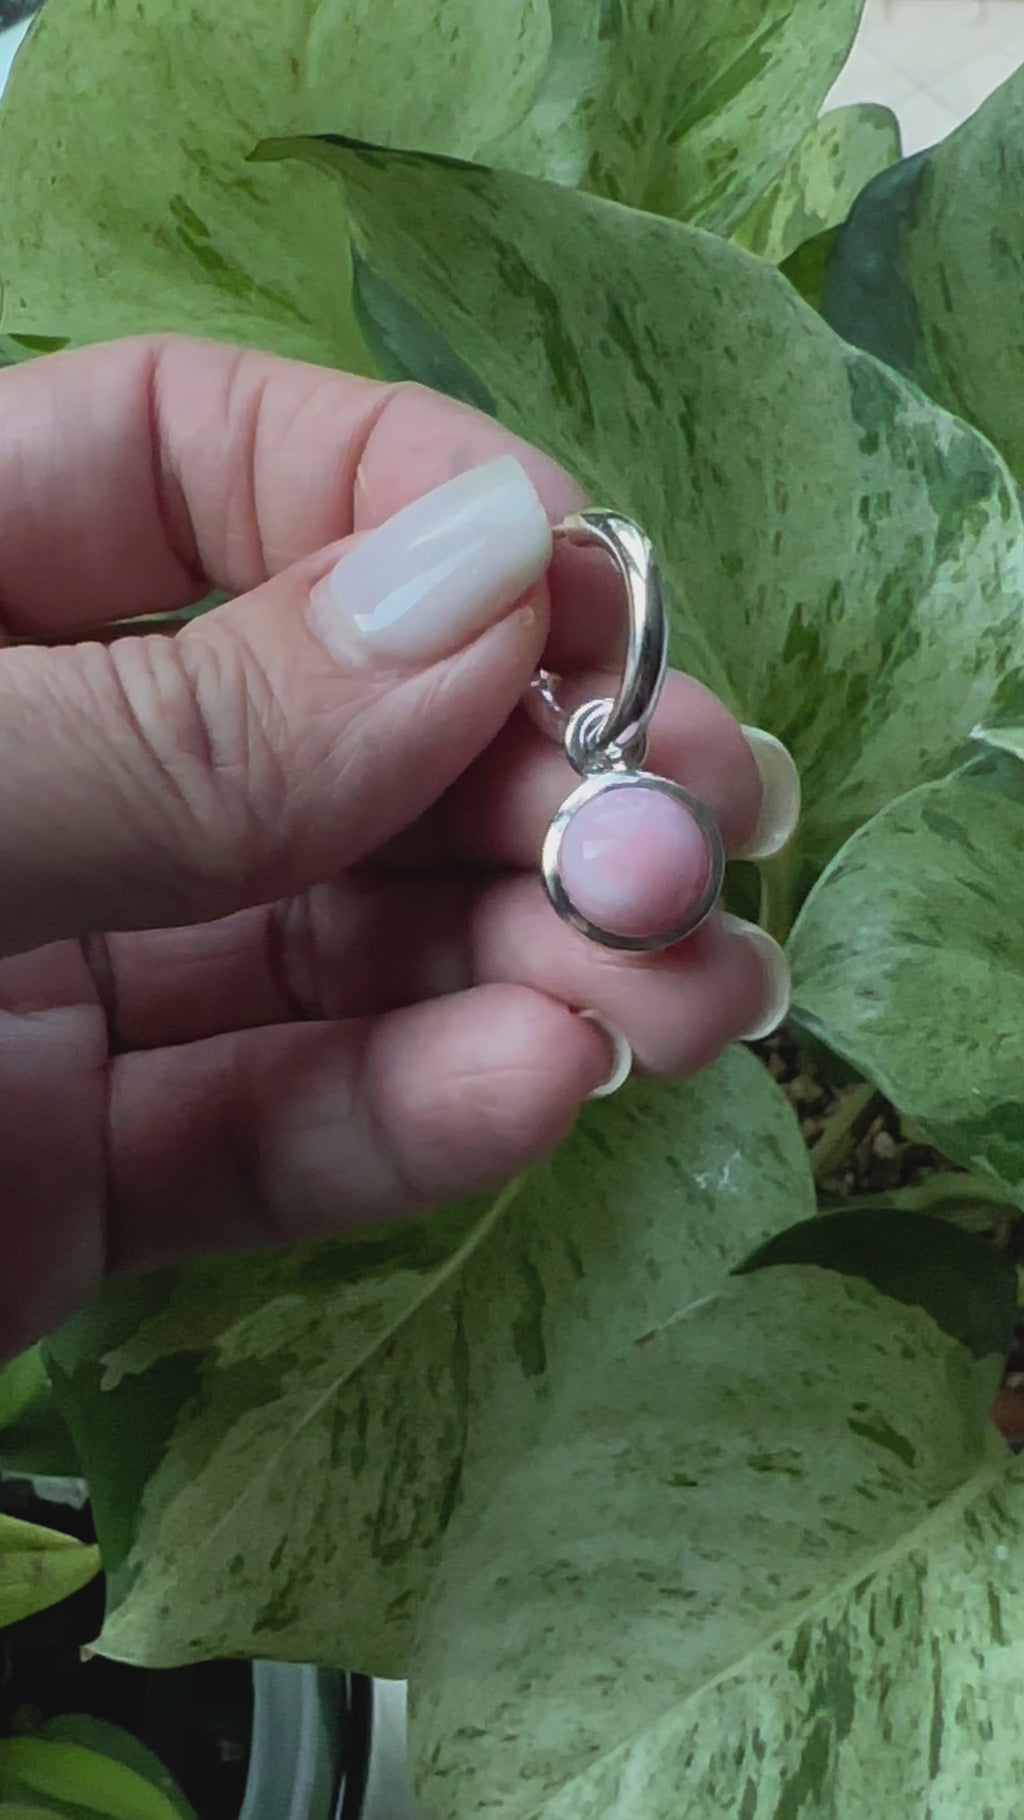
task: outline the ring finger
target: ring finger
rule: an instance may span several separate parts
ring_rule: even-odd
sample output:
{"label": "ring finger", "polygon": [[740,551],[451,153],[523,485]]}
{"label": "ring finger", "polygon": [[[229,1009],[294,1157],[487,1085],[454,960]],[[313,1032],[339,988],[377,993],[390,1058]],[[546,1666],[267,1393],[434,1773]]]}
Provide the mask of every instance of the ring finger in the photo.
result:
{"label": "ring finger", "polygon": [[759,1033],[785,1010],[785,962],[764,933],[717,915],[682,944],[658,955],[631,955],[600,949],[558,921],[535,876],[505,876],[482,883],[420,876],[411,890],[407,876],[359,874],[293,901],[196,928],[111,936],[95,967],[119,1048],[149,1048],[189,1042],[223,1031],[306,1019],[331,1020],[371,1015],[485,984],[525,984],[560,1002],[596,1011],[624,1032],[642,1068],[659,1074],[687,1073],[707,1063],[730,1039]]}

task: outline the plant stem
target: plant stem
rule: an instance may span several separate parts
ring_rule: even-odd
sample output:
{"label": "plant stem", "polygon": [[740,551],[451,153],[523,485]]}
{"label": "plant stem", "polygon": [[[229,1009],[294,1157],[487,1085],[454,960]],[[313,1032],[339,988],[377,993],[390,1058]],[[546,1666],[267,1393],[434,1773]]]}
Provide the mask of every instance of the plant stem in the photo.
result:
{"label": "plant stem", "polygon": [[879,1092],[872,1082],[863,1082],[850,1088],[826,1122],[819,1136],[809,1150],[812,1171],[816,1179],[829,1172],[842,1158],[851,1146],[853,1129]]}
{"label": "plant stem", "polygon": [[924,1211],[933,1206],[961,1201],[980,1203],[1016,1211],[1004,1185],[985,1175],[949,1171],[930,1174],[921,1183],[896,1190],[885,1198],[898,1207],[913,1211]]}

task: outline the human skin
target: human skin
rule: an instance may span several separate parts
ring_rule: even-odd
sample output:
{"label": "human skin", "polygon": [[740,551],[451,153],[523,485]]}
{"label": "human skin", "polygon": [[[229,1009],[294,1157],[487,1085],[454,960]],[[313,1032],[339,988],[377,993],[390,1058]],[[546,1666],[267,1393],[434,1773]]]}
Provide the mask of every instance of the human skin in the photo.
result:
{"label": "human skin", "polygon": [[[569,675],[577,699],[614,688],[616,606],[586,553],[563,549],[469,641],[428,663],[318,637],[308,614],[310,594],[357,539],[456,474],[514,455],[553,522],[582,501],[564,472],[488,419],[416,387],[389,387],[213,343],[149,337],[38,360],[0,375],[0,848],[0,1166],[3,1184],[0,1352],[10,1355],[64,1318],[111,1272],[136,1271],[224,1249],[297,1241],[409,1215],[514,1175],[557,1146],[610,1065],[607,1036],[577,1011],[590,1007],[625,1034],[643,1071],[682,1076],[762,1020],[769,989],[759,945],[715,915],[678,948],[642,956],[603,951],[560,923],[545,899],[535,870],[545,824],[575,781],[561,753],[516,707],[541,659]],[[655,720],[648,763],[709,804],[732,854],[748,845],[763,808],[760,773],[736,720],[696,681],[671,673]],[[122,634],[116,621],[175,610],[215,587],[233,598],[177,633]]]}

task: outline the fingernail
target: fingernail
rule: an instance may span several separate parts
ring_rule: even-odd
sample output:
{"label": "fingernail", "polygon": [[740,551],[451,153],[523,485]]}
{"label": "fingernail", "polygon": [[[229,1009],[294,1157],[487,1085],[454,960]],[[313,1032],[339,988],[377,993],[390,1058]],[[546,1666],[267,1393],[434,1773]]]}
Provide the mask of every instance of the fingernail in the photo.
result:
{"label": "fingernail", "polygon": [[740,1034],[739,1040],[753,1042],[767,1037],[777,1029],[788,1013],[790,1001],[790,969],[783,949],[766,931],[757,925],[727,913],[721,913],[720,926],[728,933],[739,936],[751,943],[759,952],[764,978],[764,997],[762,1014],[756,1026]]}
{"label": "fingernail", "polygon": [[610,1096],[619,1090],[629,1078],[632,1071],[634,1058],[630,1043],[622,1032],[596,1011],[585,1009],[578,1013],[579,1017],[594,1024],[604,1032],[612,1046],[613,1056],[611,1068],[605,1080],[587,1095],[588,1101],[596,1101]]}
{"label": "fingernail", "polygon": [[761,777],[762,799],[757,825],[745,847],[734,856],[739,859],[758,860],[773,856],[784,848],[797,826],[801,804],[801,784],[796,765],[784,744],[773,735],[761,729],[745,726],[741,729]]}
{"label": "fingernail", "polygon": [[545,510],[524,471],[513,457],[505,457],[459,475],[410,504],[352,546],[311,592],[308,623],[332,655],[344,664],[375,657],[410,665],[435,662],[457,651],[502,618],[525,589],[543,573],[550,559],[551,533]]}

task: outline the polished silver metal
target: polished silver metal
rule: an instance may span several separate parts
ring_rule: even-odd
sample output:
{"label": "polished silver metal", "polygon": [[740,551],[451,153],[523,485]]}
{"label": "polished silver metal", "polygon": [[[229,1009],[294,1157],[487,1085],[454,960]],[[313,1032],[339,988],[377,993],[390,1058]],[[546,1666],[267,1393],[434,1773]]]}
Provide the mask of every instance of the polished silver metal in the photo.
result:
{"label": "polished silver metal", "polygon": [[[648,540],[634,522],[612,512],[588,510],[567,518],[553,533],[556,542],[603,549],[612,559],[622,581],[628,611],[626,648],[620,685],[615,697],[589,701],[569,712],[557,700],[559,677],[541,669],[534,678],[525,704],[538,724],[559,742],[582,781],[556,812],[545,837],[541,859],[542,880],[551,903],[564,922],[606,949],[653,952],[681,941],[704,921],[720,895],[725,874],[725,857],[718,825],[708,808],[680,785],[643,770],[648,728],[659,698],[667,663],[667,628],[656,556]],[[700,899],[674,927],[647,937],[626,937],[596,926],[577,909],[565,889],[560,868],[563,837],[576,811],[608,791],[639,787],[657,790],[684,806],[700,827],[708,850],[708,876]]]}
{"label": "polished silver metal", "polygon": [[[554,529],[554,540],[579,547],[601,548],[612,558],[622,581],[628,607],[627,642],[620,685],[614,700],[601,702],[602,716],[588,727],[589,746],[595,757],[603,750],[613,761],[642,763],[646,731],[660,693],[667,663],[667,627],[657,562],[650,542],[632,521],[608,511],[590,510],[570,516]],[[554,737],[565,740],[570,717],[556,697],[558,678],[543,669],[534,679],[531,692],[538,720]]]}

